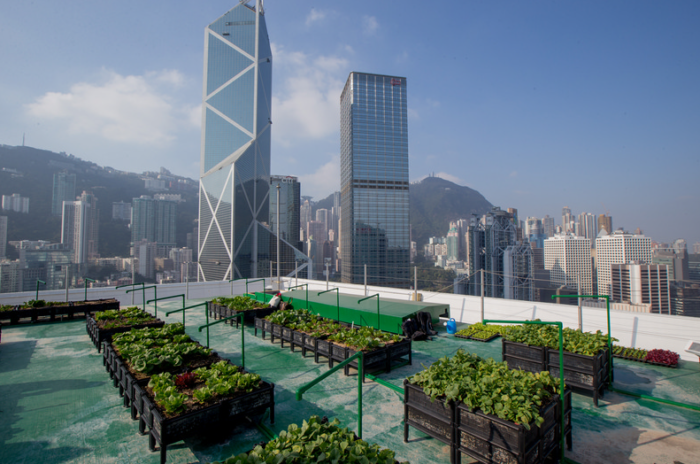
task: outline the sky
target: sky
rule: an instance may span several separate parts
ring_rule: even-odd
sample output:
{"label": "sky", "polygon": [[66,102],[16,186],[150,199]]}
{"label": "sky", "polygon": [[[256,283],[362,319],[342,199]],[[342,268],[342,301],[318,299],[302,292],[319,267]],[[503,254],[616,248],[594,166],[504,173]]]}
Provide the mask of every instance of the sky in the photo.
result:
{"label": "sky", "polygon": [[[434,2],[399,0],[345,2],[266,0],[265,15],[273,51],[272,174],[299,176],[303,194],[320,200],[339,188],[339,97],[350,71],[406,76],[408,85],[410,179],[415,182],[431,173],[478,191],[495,206],[517,208],[520,218],[552,216],[559,225],[563,206],[575,213],[611,214],[615,228],[637,229],[660,243],[683,237],[690,245],[700,241],[700,6],[696,0],[539,1],[535,0]],[[104,166],[135,172],[167,168],[178,175],[199,178],[204,28],[237,4],[236,0],[117,2],[35,0],[27,2],[3,2],[0,27],[0,144],[29,146],[67,153]]]}

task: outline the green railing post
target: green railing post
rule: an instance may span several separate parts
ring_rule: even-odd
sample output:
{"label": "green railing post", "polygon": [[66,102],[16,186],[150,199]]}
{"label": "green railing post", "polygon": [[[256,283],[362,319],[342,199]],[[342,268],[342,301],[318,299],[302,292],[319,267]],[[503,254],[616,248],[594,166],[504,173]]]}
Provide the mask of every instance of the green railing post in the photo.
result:
{"label": "green railing post", "polygon": [[336,291],[337,297],[337,321],[338,325],[340,323],[339,316],[339,288],[335,288],[317,293],[317,296],[319,296],[325,293]]}
{"label": "green railing post", "polygon": [[199,327],[197,331],[201,332],[203,328],[207,328],[207,347],[209,347],[209,327],[216,324],[230,320],[236,318],[241,318],[241,324],[242,346],[242,356],[241,367],[245,369],[245,330],[244,332],[245,324],[243,319],[244,317],[244,313],[239,313],[239,314],[221,319],[215,321],[211,323],[208,322],[208,316],[207,319],[207,324]]}
{"label": "green railing post", "polygon": [[38,279],[37,278],[36,288],[36,292],[35,301],[38,301],[39,287],[40,282],[41,284],[46,285],[46,282],[42,280]]}
{"label": "green railing post", "polygon": [[560,447],[561,451],[561,460],[565,461],[565,412],[564,389],[564,373],[563,350],[563,322],[533,321],[494,320],[490,320],[484,319],[482,324],[487,325],[491,323],[501,324],[506,323],[508,324],[519,323],[531,325],[554,325],[558,327],[559,333],[559,360],[560,382],[561,421]]}
{"label": "green railing post", "polygon": [[93,282],[95,282],[95,280],[89,278],[85,278],[84,281],[85,292],[84,297],[84,301],[87,301],[87,295],[88,281]]}
{"label": "green railing post", "polygon": [[366,300],[370,299],[376,296],[377,298],[377,318],[378,316],[377,323],[377,330],[381,330],[380,327],[380,294],[375,294],[362,299],[358,300],[358,305],[362,302]]}
{"label": "green railing post", "polygon": [[300,285],[289,287],[288,290],[290,290],[301,287],[306,287],[306,309],[310,309],[308,307],[308,284],[300,284]]}
{"label": "green railing post", "polygon": [[253,283],[261,281],[263,282],[263,293],[265,289],[265,280],[264,278],[260,279],[252,280],[249,281],[246,277],[246,293],[248,293],[248,285],[249,283]]}
{"label": "green railing post", "polygon": [[296,390],[296,400],[299,401],[302,399],[304,393],[317,384],[354,360],[357,359],[358,367],[358,430],[357,434],[360,439],[362,438],[362,387],[364,379],[363,370],[363,362],[364,358],[362,350],[358,352],[313,380],[307,383]]}
{"label": "green railing post", "polygon": [[[156,302],[160,300],[164,300],[169,299],[182,297],[182,306],[184,309],[185,305],[185,295],[183,294],[180,294],[176,295],[148,300],[146,303]],[[185,319],[184,310],[183,313],[183,325],[185,325]],[[169,313],[166,313],[167,317]],[[156,309],[156,313],[157,315],[157,311]]]}
{"label": "green railing post", "polygon": [[614,378],[612,359],[613,354],[612,343],[611,331],[610,310],[610,297],[607,295],[552,295],[552,299],[559,298],[605,298],[606,300],[607,323],[608,333],[608,373],[611,383],[613,382]]}
{"label": "green railing post", "polygon": [[[153,288],[154,290],[154,294],[157,301],[157,288],[156,284],[151,286],[142,286],[141,290],[142,292],[143,304],[143,308],[144,312],[146,310],[146,306],[145,291],[147,289]],[[126,291],[127,294],[131,292],[139,290],[134,288]],[[157,302],[155,305],[155,317],[157,317]]]}

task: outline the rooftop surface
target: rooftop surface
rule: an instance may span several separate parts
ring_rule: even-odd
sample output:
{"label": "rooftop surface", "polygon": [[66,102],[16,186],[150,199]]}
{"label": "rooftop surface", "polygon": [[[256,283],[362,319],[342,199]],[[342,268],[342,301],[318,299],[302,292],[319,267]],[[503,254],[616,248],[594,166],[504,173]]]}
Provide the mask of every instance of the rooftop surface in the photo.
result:
{"label": "rooftop surface", "polygon": [[[105,463],[159,463],[159,453],[149,451],[147,437],[138,434],[138,425],[130,416],[102,364],[102,358],[88,337],[83,319],[74,321],[3,327],[0,357],[0,462]],[[580,463],[700,463],[700,412],[607,391],[597,409],[589,396],[573,394],[573,450],[566,453],[567,457]],[[349,378],[338,372],[306,392],[302,401],[295,401],[295,390],[328,370],[327,363],[314,363],[313,356],[306,357],[255,335],[252,327],[246,327],[246,368],[275,384],[275,424],[269,427],[277,433],[313,415],[336,417],[353,431],[357,428],[357,378],[353,369]],[[449,463],[448,446],[411,428],[409,442],[403,443],[403,395],[369,380],[363,386],[363,439],[394,450],[398,458],[415,463]],[[615,388],[700,407],[700,366],[697,362],[681,361],[677,370],[615,359]],[[198,438],[168,446],[168,463],[212,462],[248,450],[266,438],[254,426],[242,425],[224,437]],[[455,338],[441,331],[432,341],[413,342],[413,364],[377,376],[400,387],[404,379],[443,356],[452,356],[459,348],[501,361],[501,339],[485,343]],[[240,364],[241,332],[234,327],[219,323],[210,330],[210,346],[222,356]],[[203,308],[187,311],[186,332],[202,343],[206,343],[206,333],[196,331],[206,321]],[[164,317],[165,311],[181,308],[181,302],[159,302],[158,316],[168,322],[182,322],[181,314]],[[199,304],[205,300],[188,300],[187,305]]]}

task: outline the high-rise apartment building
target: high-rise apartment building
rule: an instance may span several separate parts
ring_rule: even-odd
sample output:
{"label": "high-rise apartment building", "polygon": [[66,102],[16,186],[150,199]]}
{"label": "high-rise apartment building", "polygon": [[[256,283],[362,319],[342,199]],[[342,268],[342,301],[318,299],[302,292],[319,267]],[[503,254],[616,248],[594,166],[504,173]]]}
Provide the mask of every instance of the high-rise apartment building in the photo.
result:
{"label": "high-rise apartment building", "polygon": [[567,206],[562,208],[562,233],[574,233],[575,231],[574,229],[575,217],[572,213],[571,209]]}
{"label": "high-rise apartment building", "polygon": [[177,202],[166,200],[156,200],[148,196],[144,195],[139,198],[132,199],[132,213],[131,226],[132,244],[144,240],[157,243],[163,250],[165,257],[169,249],[176,246],[176,228]]}
{"label": "high-rise apartment building", "polygon": [[550,271],[550,283],[560,286],[564,285],[573,289],[581,288],[579,294],[592,295],[593,291],[591,251],[591,241],[587,238],[576,236],[572,234],[558,235],[544,241],[544,268]]}
{"label": "high-rise apartment building", "polygon": [[294,246],[301,251],[304,247],[300,241],[300,184],[297,177],[289,176],[270,176],[270,216],[269,221],[270,227],[273,233],[277,234],[277,186],[279,186],[280,198],[279,216],[280,228],[280,237]]}
{"label": "high-rise apartment building", "polygon": [[364,279],[364,265],[367,265],[367,280],[369,284],[409,288],[410,245],[407,95],[406,78],[401,77],[351,72],[342,91],[340,102],[341,172],[342,282],[359,283]]}
{"label": "high-rise apartment building", "polygon": [[65,171],[61,171],[53,174],[52,207],[52,215],[57,216],[61,216],[63,211],[63,201],[73,201],[76,197],[76,175]]}
{"label": "high-rise apartment building", "polygon": [[[202,131],[200,170],[199,240],[198,265],[201,278],[206,281],[269,276],[270,263],[277,261],[276,235],[264,225],[269,222],[271,113],[272,57],[262,0],[256,0],[254,7],[242,1],[205,28]],[[288,261],[307,258],[286,241],[281,241],[279,251],[295,258]]]}
{"label": "high-rise apartment building", "polygon": [[593,214],[584,212],[578,216],[579,230],[578,235],[590,240],[593,246],[598,233],[597,229],[596,218]]}
{"label": "high-rise apartment building", "polygon": [[75,201],[63,201],[62,224],[61,243],[73,250],[74,254],[73,263],[80,264],[87,263],[89,259],[99,258],[98,249],[99,225],[99,211],[97,208],[97,198],[91,193],[83,192],[79,198]]}
{"label": "high-rise apartment building", "polygon": [[610,299],[617,302],[626,302],[634,304],[643,304],[650,305],[651,313],[671,314],[671,304],[668,275],[668,269],[666,265],[635,263],[627,263],[623,264],[611,264],[611,290]]}
{"label": "high-rise apartment building", "polygon": [[555,233],[555,229],[554,218],[552,218],[547,215],[542,219],[543,229],[544,234],[549,238],[553,237]]}
{"label": "high-rise apartment building", "polygon": [[0,259],[6,256],[7,232],[7,226],[8,224],[6,216],[0,216]]}
{"label": "high-rise apartment building", "polygon": [[112,202],[112,219],[115,220],[130,221],[132,212],[132,204],[121,201],[119,202]]}
{"label": "high-rise apartment building", "polygon": [[457,224],[451,221],[449,230],[446,237],[447,253],[447,260],[458,260],[460,255],[460,243],[461,245],[460,235]]}
{"label": "high-rise apartment building", "polygon": [[647,264],[652,262],[651,242],[651,238],[640,235],[634,235],[620,230],[612,234],[600,234],[596,241],[597,271],[597,292],[601,295],[611,295],[611,264],[625,264],[633,262],[637,262]]}
{"label": "high-rise apartment building", "polygon": [[27,214],[29,213],[29,197],[23,197],[19,194],[16,193],[11,195],[2,195],[2,210],[12,211]]}

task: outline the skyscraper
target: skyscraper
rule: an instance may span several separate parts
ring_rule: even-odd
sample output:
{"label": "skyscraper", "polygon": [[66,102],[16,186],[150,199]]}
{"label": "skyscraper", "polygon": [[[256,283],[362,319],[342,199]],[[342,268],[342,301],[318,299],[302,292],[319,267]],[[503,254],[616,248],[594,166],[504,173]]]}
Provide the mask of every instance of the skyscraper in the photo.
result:
{"label": "skyscraper", "polygon": [[144,240],[151,242],[157,242],[162,249],[162,255],[168,256],[169,249],[176,247],[176,227],[177,205],[176,201],[162,200],[156,200],[148,196],[144,195],[139,198],[132,199],[132,217],[131,224],[132,244]]}
{"label": "skyscraper", "polygon": [[566,286],[573,289],[577,289],[580,283],[580,294],[591,295],[593,291],[593,283],[590,239],[569,234],[556,235],[544,241],[544,268],[550,271],[550,279],[553,284]]}
{"label": "skyscraper", "polygon": [[270,216],[269,221],[270,227],[273,233],[277,233],[277,187],[279,184],[280,190],[280,237],[301,250],[303,246],[300,242],[300,184],[297,178],[292,176],[270,176]]}
{"label": "skyscraper", "polygon": [[598,217],[597,232],[600,233],[603,228],[609,234],[613,234],[612,226],[612,217],[601,213]]}
{"label": "skyscraper", "polygon": [[61,243],[71,248],[74,254],[73,262],[77,264],[81,263],[85,263],[90,259],[98,257],[99,216],[99,212],[97,208],[97,198],[93,195],[84,191],[76,201],[63,201]]}
{"label": "skyscraper", "polygon": [[[231,279],[269,275],[270,262],[276,260],[276,240],[272,232],[262,224],[269,222],[272,55],[261,0],[257,0],[252,7],[243,1],[205,28],[204,75],[201,157],[200,161],[199,274],[205,281]],[[282,245],[295,258],[306,258],[301,254],[297,255],[285,241]]]}
{"label": "skyscraper", "polygon": [[652,262],[651,239],[642,235],[633,235],[627,232],[619,231],[609,235],[603,234],[596,239],[597,271],[598,294],[605,295],[611,295],[611,283],[612,285],[611,268],[611,264],[625,264],[633,262],[637,262],[643,264],[648,264]]}
{"label": "skyscraper", "polygon": [[76,175],[65,171],[60,172],[54,173],[53,178],[52,209],[52,215],[57,216],[61,216],[63,211],[63,201],[73,201],[76,196]]}
{"label": "skyscraper", "polygon": [[409,287],[410,244],[407,109],[407,87],[405,78],[390,76],[352,72],[348,78],[340,98],[341,174],[341,236],[342,282],[359,283],[364,279],[364,265],[367,265],[367,282],[375,285]]}

